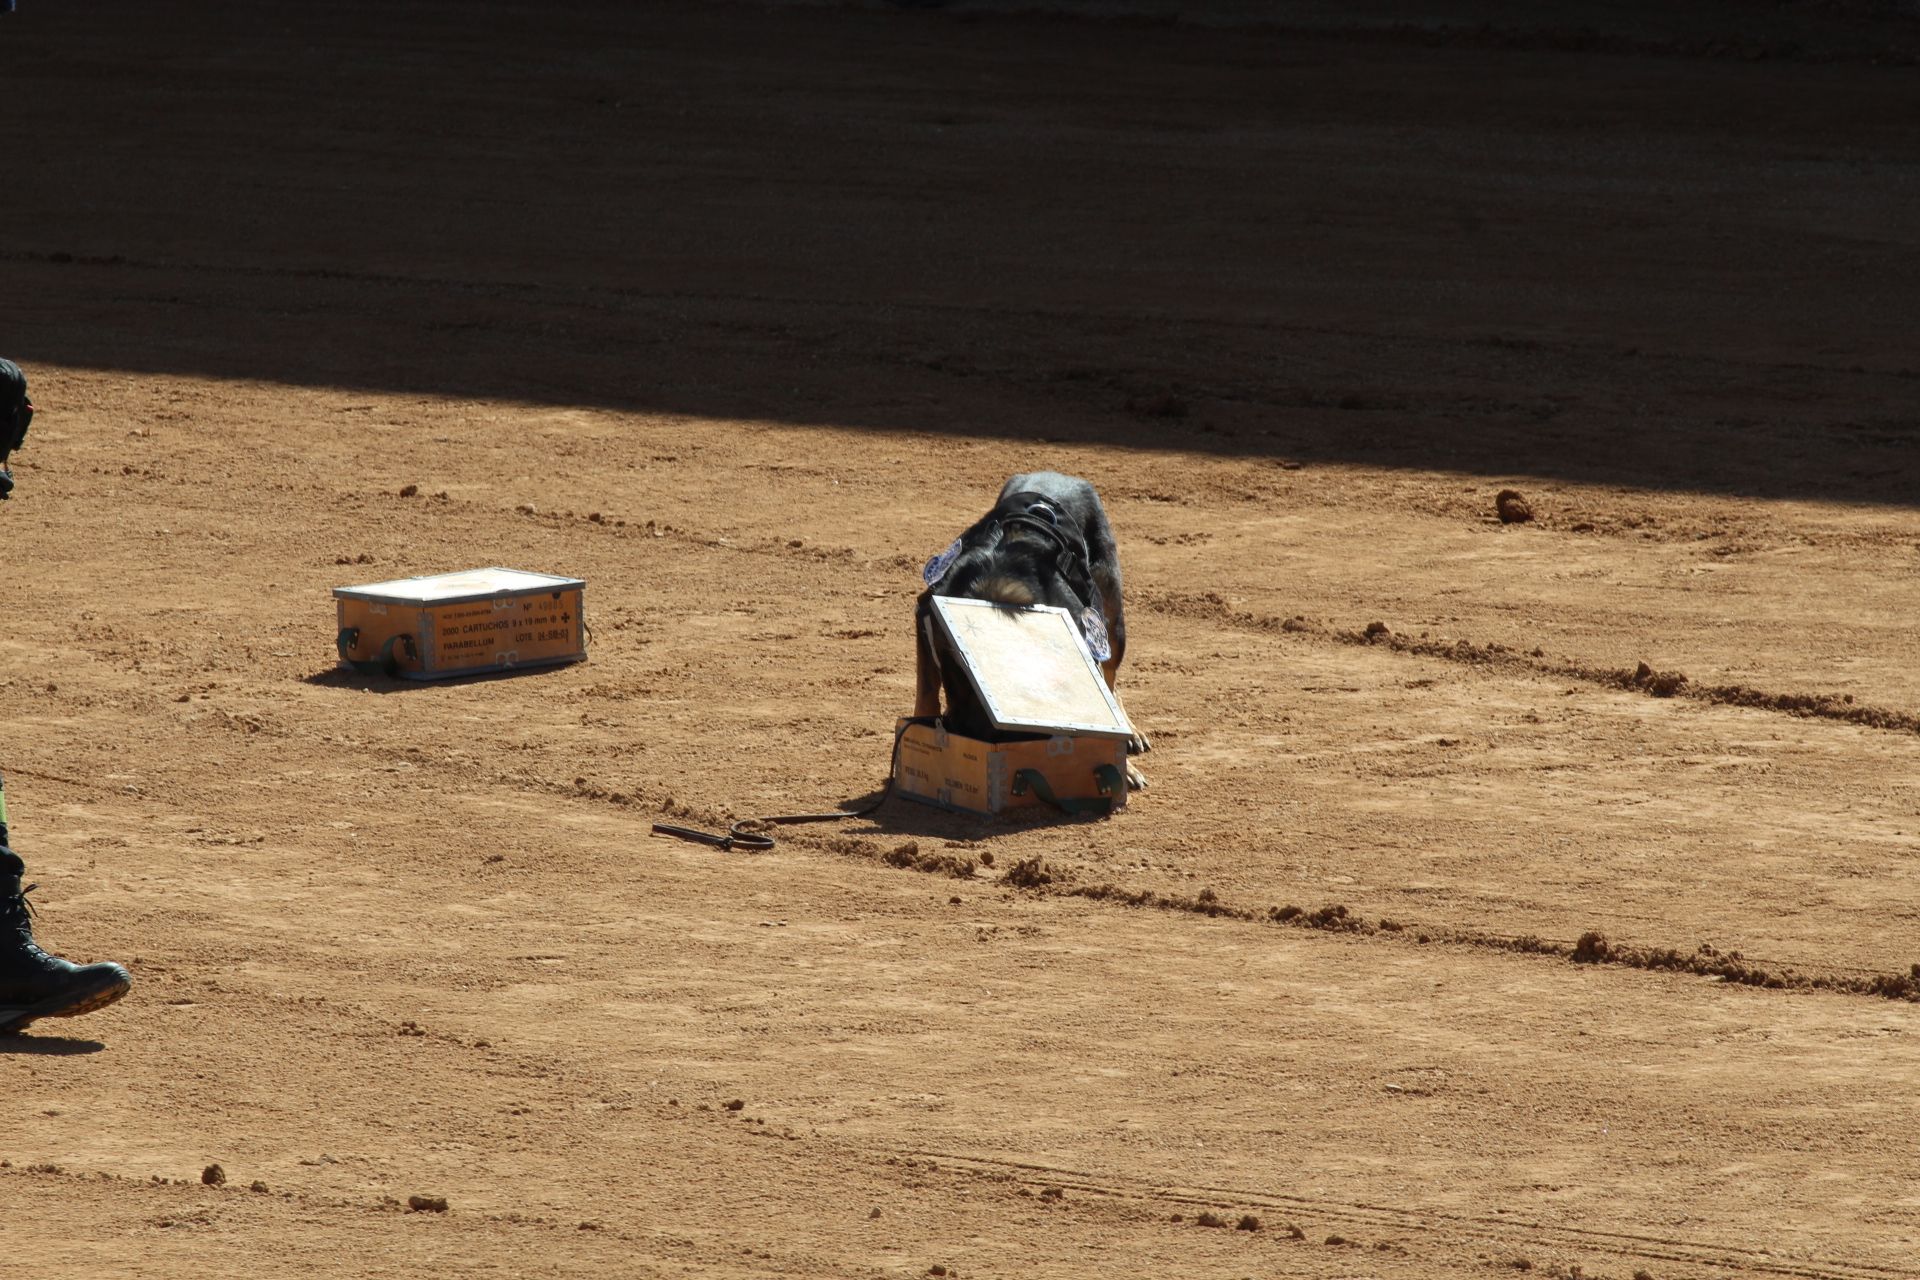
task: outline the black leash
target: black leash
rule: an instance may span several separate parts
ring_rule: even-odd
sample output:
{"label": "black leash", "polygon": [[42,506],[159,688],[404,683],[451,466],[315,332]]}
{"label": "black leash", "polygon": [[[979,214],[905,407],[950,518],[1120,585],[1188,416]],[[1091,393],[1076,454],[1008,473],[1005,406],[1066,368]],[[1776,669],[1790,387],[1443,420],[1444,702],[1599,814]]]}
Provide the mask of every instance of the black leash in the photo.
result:
{"label": "black leash", "polygon": [[726,835],[665,823],[653,823],[651,830],[653,835],[663,835],[714,846],[724,851],[765,852],[775,847],[772,835],[741,830],[751,824],[797,824],[844,820],[866,816],[878,810],[891,796],[897,776],[900,747],[908,721],[900,725],[894,738],[887,780],[880,794],[873,802],[858,810],[841,810],[823,813],[782,815],[743,819],[732,824]]}

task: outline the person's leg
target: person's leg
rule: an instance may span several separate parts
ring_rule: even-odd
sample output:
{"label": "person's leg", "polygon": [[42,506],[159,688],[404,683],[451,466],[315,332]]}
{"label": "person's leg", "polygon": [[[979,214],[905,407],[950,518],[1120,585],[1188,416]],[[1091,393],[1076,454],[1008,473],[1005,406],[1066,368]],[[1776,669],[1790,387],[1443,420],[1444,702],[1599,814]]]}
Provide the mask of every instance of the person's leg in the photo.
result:
{"label": "person's leg", "polygon": [[26,895],[31,886],[23,884],[24,863],[9,845],[5,813],[4,784],[0,782],[0,1033],[18,1032],[38,1018],[78,1016],[117,1001],[130,987],[131,977],[121,965],[107,962],[79,966],[48,953],[33,940],[32,911]]}

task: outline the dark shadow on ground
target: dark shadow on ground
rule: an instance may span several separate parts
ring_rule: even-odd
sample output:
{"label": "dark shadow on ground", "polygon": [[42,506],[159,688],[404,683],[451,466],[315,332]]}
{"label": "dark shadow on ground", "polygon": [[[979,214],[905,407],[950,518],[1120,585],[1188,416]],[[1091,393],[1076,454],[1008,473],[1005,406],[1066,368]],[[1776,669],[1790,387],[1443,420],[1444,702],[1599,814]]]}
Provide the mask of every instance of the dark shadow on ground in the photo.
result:
{"label": "dark shadow on ground", "polygon": [[318,670],[301,678],[304,683],[318,687],[355,689],[378,694],[389,694],[440,687],[454,687],[512,679],[535,678],[542,673],[556,670],[575,663],[544,663],[425,679],[414,679],[379,673],[367,673],[338,664]]}
{"label": "dark shadow on ground", "polygon": [[0,1056],[9,1055],[66,1056],[95,1053],[106,1049],[105,1044],[95,1040],[17,1032],[0,1032]]}
{"label": "dark shadow on ground", "polygon": [[[1041,827],[1072,827],[1104,819],[1096,816],[1070,815],[1037,804],[990,816],[950,809],[917,801],[885,785],[808,815],[788,815],[784,822],[773,815],[751,815],[737,822],[747,834],[769,836],[778,844],[798,832],[852,839],[875,838],[938,841],[924,846],[899,844],[881,853],[882,859],[899,866],[923,870],[936,869],[940,862],[972,861],[992,868],[992,852],[978,847],[983,840]],[[706,834],[712,844],[728,836],[727,828],[684,818],[661,825]],[[687,835],[656,829],[654,834],[679,839],[694,839]],[[861,845],[862,854],[872,850]]]}
{"label": "dark shadow on ground", "polygon": [[1920,77],[1907,65],[1920,24],[1856,4],[1756,37],[1750,4],[1673,35],[1652,3],[1560,7],[1560,27],[1449,26],[1431,5],[1410,28],[1386,6],[1343,30],[982,16],[979,12],[584,2],[161,6],[109,0],[86,6],[33,5],[0,28],[0,113],[9,127],[3,350],[27,364],[197,376],[965,436],[984,435],[1732,493],[1911,504],[1920,489],[1920,358],[1912,348],[1911,301],[1920,294]]}
{"label": "dark shadow on ground", "polygon": [[[1072,827],[1105,820],[1103,816],[1071,815],[1040,805],[1027,806],[992,816],[947,809],[894,794],[872,814],[861,815],[860,824],[839,828],[845,834],[857,836],[910,837],[956,842],[966,847],[948,851],[964,858],[978,858],[979,851],[971,847],[973,843],[1040,827]],[[884,793],[876,790],[841,807],[848,810],[864,809]],[[938,855],[943,850],[929,847],[920,853]]]}

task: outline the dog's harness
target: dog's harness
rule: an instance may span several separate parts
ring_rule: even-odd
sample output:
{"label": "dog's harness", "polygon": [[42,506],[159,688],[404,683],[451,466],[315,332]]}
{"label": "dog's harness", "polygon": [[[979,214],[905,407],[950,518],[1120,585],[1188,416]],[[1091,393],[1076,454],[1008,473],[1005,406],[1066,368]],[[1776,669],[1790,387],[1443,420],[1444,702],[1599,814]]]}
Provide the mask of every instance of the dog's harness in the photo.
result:
{"label": "dog's harness", "polygon": [[[1091,592],[1091,573],[1088,552],[1084,545],[1070,540],[1060,526],[1061,513],[1049,501],[1036,500],[1025,510],[1002,517],[998,522],[1004,536],[1010,526],[1037,531],[1058,548],[1057,566],[1083,604],[1092,603],[1086,598]],[[1087,590],[1081,591],[1080,583],[1085,583]]]}
{"label": "dog's harness", "polygon": [[[1024,509],[1001,517],[993,525],[1004,537],[1009,525],[1032,530],[1056,547],[1056,567],[1080,606],[1075,621],[1095,660],[1105,662],[1111,655],[1111,642],[1106,630],[1103,601],[1092,577],[1090,555],[1083,542],[1071,538],[1061,527],[1062,513],[1050,500],[1037,498]],[[923,569],[923,582],[935,590],[965,549],[963,540],[958,538],[943,551],[929,560]]]}

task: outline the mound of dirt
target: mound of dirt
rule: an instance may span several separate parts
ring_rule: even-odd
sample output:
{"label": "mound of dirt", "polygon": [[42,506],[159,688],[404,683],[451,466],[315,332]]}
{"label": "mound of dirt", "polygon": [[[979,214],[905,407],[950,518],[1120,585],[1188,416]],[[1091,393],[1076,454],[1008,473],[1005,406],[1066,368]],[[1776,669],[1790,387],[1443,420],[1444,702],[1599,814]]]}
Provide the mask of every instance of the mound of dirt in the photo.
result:
{"label": "mound of dirt", "polygon": [[1506,524],[1528,522],[1534,519],[1535,515],[1532,505],[1519,491],[1510,488],[1501,490],[1496,496],[1495,503],[1496,513],[1501,523]]}

